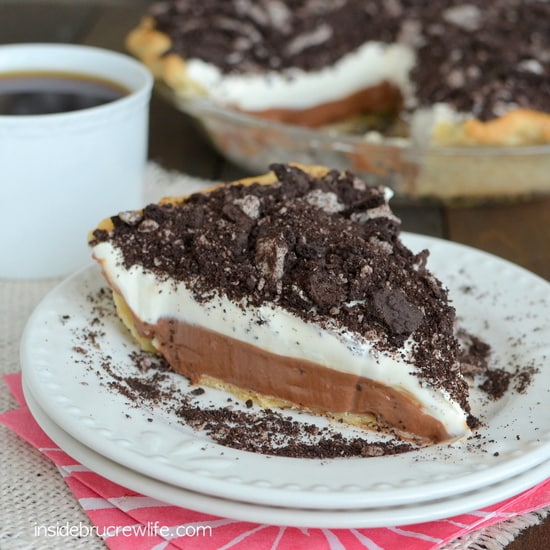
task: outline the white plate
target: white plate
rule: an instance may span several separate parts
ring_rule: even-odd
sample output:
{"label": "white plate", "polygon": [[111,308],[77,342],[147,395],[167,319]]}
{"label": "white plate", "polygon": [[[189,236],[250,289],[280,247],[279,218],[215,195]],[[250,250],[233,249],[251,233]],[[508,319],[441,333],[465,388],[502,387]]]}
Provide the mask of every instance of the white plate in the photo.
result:
{"label": "white plate", "polygon": [[125,487],[167,503],[209,514],[222,516],[233,520],[303,528],[320,528],[327,529],[384,527],[414,524],[446,518],[474,511],[501,501],[530,488],[550,476],[550,461],[546,461],[522,473],[495,484],[456,496],[403,506],[344,510],[317,510],[266,506],[218,498],[180,488],[141,474],[110,460],[82,444],[59,427],[40,407],[24,383],[25,397],[30,410],[38,423],[56,444],[76,460],[102,476]]}
{"label": "white plate", "polygon": [[[475,438],[452,446],[442,445],[396,456],[326,460],[272,457],[235,450],[215,444],[204,435],[182,425],[166,407],[132,409],[124,397],[107,390],[105,376],[99,378],[95,372],[107,358],[119,374],[135,374],[136,369],[128,355],[135,345],[110,309],[99,310],[89,298],[105,285],[96,266],[75,274],[50,293],[37,308],[28,322],[21,344],[21,360],[26,382],[38,403],[57,424],[77,440],[114,461],[166,483],[212,496],[273,506],[337,509],[393,506],[445,497],[484,487],[525,471],[550,458],[550,409],[547,405],[550,370],[541,368],[524,394],[510,392],[498,402],[487,401],[478,389],[473,391],[473,412],[485,422]],[[449,287],[463,327],[481,336],[494,348],[494,365],[505,367],[547,365],[550,354],[550,284],[513,264],[476,250],[444,241],[416,235],[404,236],[412,250],[431,249],[429,266]],[[208,390],[204,398],[225,405],[227,395]],[[91,331],[95,333],[93,346],[75,335]],[[184,390],[188,388],[187,380],[174,374],[175,383]],[[84,361],[81,346],[91,346]],[[303,415],[308,422],[317,420]]]}

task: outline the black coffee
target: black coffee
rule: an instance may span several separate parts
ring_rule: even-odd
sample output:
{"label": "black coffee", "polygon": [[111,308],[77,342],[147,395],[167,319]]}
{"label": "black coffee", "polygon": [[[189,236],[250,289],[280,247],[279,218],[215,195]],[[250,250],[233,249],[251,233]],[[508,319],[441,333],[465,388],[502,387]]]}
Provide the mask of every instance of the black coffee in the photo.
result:
{"label": "black coffee", "polygon": [[25,72],[0,73],[0,115],[36,115],[69,112],[89,108],[107,103],[128,95],[129,91],[122,86],[111,81],[81,74],[54,72],[34,72]]}

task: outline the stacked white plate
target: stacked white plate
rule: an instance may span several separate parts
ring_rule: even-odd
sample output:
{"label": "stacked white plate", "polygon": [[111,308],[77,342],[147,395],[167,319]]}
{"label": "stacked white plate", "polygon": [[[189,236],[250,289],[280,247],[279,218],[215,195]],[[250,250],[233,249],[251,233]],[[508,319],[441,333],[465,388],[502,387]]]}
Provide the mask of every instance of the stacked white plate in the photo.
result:
{"label": "stacked white plate", "polygon": [[[122,394],[109,389],[110,376],[137,376],[136,367],[130,356],[137,348],[110,307],[100,307],[90,296],[96,296],[105,285],[98,267],[92,266],[66,280],[45,298],[30,318],[22,340],[21,357],[25,394],[31,411],[44,430],[62,448],[86,466],[119,484],[169,503],[234,519],[301,527],[351,528],[399,525],[429,521],[472,511],[518,494],[550,476],[550,408],[547,403],[550,384],[550,284],[513,264],[476,250],[437,239],[405,233],[404,240],[412,250],[430,249],[429,267],[449,288],[462,328],[482,337],[492,347],[491,365],[509,370],[533,368],[530,384],[521,392],[510,389],[500,400],[491,400],[475,387],[471,390],[473,411],[484,423],[473,438],[450,445],[440,445],[402,454],[371,458],[305,459],[270,456],[224,447],[178,420],[171,407],[146,403],[138,407]],[[208,389],[198,402],[227,407],[227,394]],[[186,379],[170,374],[170,382],[189,393]],[[322,424],[327,421],[301,413],[295,416],[299,421]],[[102,371],[102,362],[109,360],[110,368]]]}

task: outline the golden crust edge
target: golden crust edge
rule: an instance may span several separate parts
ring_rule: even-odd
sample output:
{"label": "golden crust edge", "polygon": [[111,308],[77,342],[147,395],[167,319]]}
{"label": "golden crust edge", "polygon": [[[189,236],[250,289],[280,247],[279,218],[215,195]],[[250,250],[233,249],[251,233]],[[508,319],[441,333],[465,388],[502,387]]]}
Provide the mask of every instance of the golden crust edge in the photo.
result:
{"label": "golden crust edge", "polygon": [[470,146],[475,145],[511,147],[518,146],[541,145],[550,143],[550,114],[530,109],[517,108],[509,111],[497,118],[484,122],[474,118],[458,123],[441,123],[434,128],[434,141],[435,145],[452,146]]}
{"label": "golden crust edge", "polygon": [[374,415],[368,414],[335,413],[321,409],[301,407],[295,403],[272,396],[261,394],[255,391],[246,389],[236,385],[222,381],[208,375],[202,375],[194,385],[201,385],[219,390],[231,394],[237,399],[246,403],[249,399],[256,405],[264,409],[272,409],[301,411],[325,418],[330,421],[373,431],[379,431],[387,435],[394,434],[402,440],[412,442],[416,444],[424,444],[431,443],[427,440],[408,432],[397,432],[396,429],[388,425],[381,424]]}
{"label": "golden crust edge", "polygon": [[164,33],[155,29],[155,23],[153,18],[149,16],[144,16],[138,26],[129,32],[125,40],[125,45],[128,51],[143,62],[149,69],[157,80],[163,81],[167,84],[179,95],[183,97],[191,97],[205,95],[205,91],[201,85],[188,76],[185,60],[176,53],[168,53],[172,45],[172,39]]}

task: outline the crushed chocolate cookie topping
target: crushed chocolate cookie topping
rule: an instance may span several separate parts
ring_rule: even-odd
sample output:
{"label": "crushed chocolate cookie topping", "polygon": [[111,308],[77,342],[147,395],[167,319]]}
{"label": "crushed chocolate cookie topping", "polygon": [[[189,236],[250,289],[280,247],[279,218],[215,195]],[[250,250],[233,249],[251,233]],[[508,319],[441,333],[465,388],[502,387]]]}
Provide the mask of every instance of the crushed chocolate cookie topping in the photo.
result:
{"label": "crushed chocolate cookie topping", "polygon": [[[320,428],[315,425],[301,422],[280,412],[266,409],[252,413],[236,409],[224,408],[204,408],[184,400],[183,405],[174,412],[186,424],[198,430],[205,431],[216,443],[239,450],[270,455],[296,458],[325,459],[352,457],[368,457],[387,456],[409,452],[418,448],[412,444],[394,440],[379,442],[370,442],[362,437],[347,437],[330,427]],[[252,408],[252,403],[246,402],[247,408]]]}
{"label": "crushed chocolate cookie topping", "polygon": [[397,23],[384,2],[366,2],[354,0],[341,0],[328,2],[313,0],[205,0],[198,2],[192,0],[159,1],[152,6],[150,13],[156,22],[157,28],[172,38],[172,50],[187,58],[197,58],[214,64],[224,72],[261,72],[291,68],[314,70],[322,68],[335,62],[346,54],[362,45],[366,39],[389,41],[395,33]]}
{"label": "crushed chocolate cookie topping", "polygon": [[550,3],[544,0],[450,0],[422,3],[404,0],[403,4],[408,5],[406,20],[418,23],[418,61],[412,75],[420,105],[430,105],[437,102],[448,102],[459,111],[472,114],[477,118],[485,120],[499,116],[513,107],[531,108],[546,112],[550,95],[550,35],[548,24],[550,17]]}
{"label": "crushed chocolate cookie topping", "polygon": [[518,393],[523,393],[530,384],[534,375],[539,371],[534,365],[516,366],[514,370],[507,370],[503,368],[495,368],[490,366],[491,346],[479,338],[463,329],[458,329],[457,334],[461,350],[459,357],[461,374],[472,382],[476,381],[477,387],[490,399],[494,401],[501,399],[512,387]]}
{"label": "crushed chocolate cookie topping", "polygon": [[480,384],[479,388],[485,392],[489,397],[496,400],[501,398],[507,391],[510,385],[512,374],[502,369],[494,369],[490,370],[487,370],[485,374],[485,380]]}
{"label": "crushed chocolate cookie topping", "polygon": [[221,186],[208,194],[193,194],[182,203],[146,206],[140,223],[124,221],[128,216],[112,218],[114,231],[95,231],[96,242],[110,240],[121,252],[125,266],[140,265],[154,273],[161,279],[185,283],[199,301],[206,301],[221,293],[244,305],[275,304],[306,320],[334,330],[348,330],[373,340],[379,349],[399,354],[406,339],[410,342],[417,374],[427,385],[446,389],[468,412],[467,388],[458,371],[458,344],[453,335],[455,314],[447,299],[445,289],[426,269],[426,251],[415,256],[399,239],[399,222],[388,207],[384,188],[367,186],[353,174],[330,171],[322,177],[314,177],[296,167],[279,164],[271,166],[279,181],[273,185],[262,184]]}
{"label": "crushed chocolate cookie topping", "polygon": [[415,52],[418,59],[412,74],[417,106],[428,106],[438,102],[444,102],[484,120],[496,117],[513,107],[531,108],[547,112],[550,93],[550,35],[548,29],[550,2],[543,0],[441,0],[437,2],[420,2],[416,0],[369,1],[357,0],[320,1],[316,0],[176,0],[162,0],[153,4],[150,11],[158,29],[172,38],[172,49],[186,59],[198,58],[215,65],[224,73],[258,73],[296,68],[311,71],[329,66],[368,41],[407,43]]}
{"label": "crushed chocolate cookie topping", "polygon": [[457,333],[461,346],[460,360],[462,373],[467,376],[473,376],[483,374],[488,368],[488,362],[490,355],[491,349],[489,345],[478,337],[469,333],[462,329]]}

